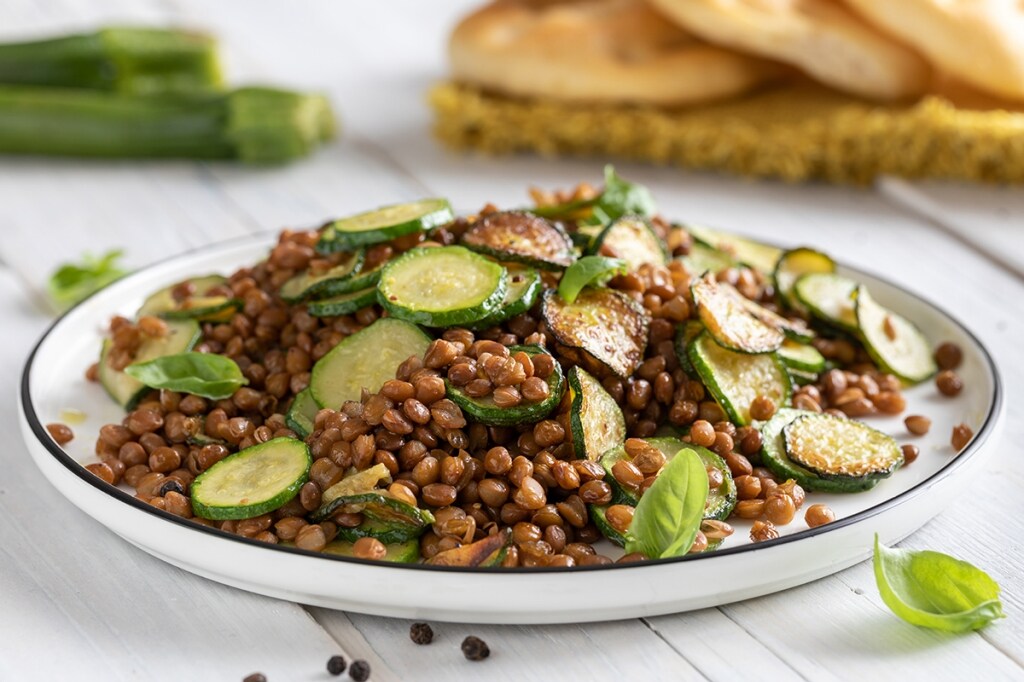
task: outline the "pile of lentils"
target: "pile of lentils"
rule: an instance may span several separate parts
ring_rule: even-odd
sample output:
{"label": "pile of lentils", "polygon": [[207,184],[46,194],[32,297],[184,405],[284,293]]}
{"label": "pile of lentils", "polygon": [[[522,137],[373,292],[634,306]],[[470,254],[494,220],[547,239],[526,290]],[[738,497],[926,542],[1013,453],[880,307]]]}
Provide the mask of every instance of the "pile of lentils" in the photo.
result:
{"label": "pile of lentils", "polygon": [[[323,551],[341,526],[357,527],[363,516],[342,511],[325,522],[310,521],[324,491],[342,479],[346,471],[383,464],[391,474],[390,494],[433,511],[435,521],[419,542],[422,559],[508,529],[512,542],[502,566],[570,567],[613,563],[593,545],[603,537],[589,517],[587,504],[609,504],[613,492],[603,468],[595,462],[575,459],[570,439],[568,394],[547,419],[514,427],[489,427],[473,421],[445,395],[445,378],[473,397],[491,395],[497,404],[508,406],[545,399],[555,360],[567,371],[576,355],[556,342],[535,309],[482,332],[450,327],[431,343],[423,357],[409,357],[378,391],[315,415],[315,431],[306,439],[315,462],[298,496],[274,512],[245,520],[211,521],[193,516],[189,488],[195,477],[235,451],[282,436],[295,437],[283,417],[295,395],[309,385],[311,366],[344,339],[382,317],[382,308],[372,304],[349,316],[313,317],[302,304],[289,306],[277,293],[283,283],[306,268],[324,269],[333,264],[315,253],[318,231],[284,231],[266,261],[231,274],[223,292],[244,302],[228,321],[204,323],[197,351],[223,354],[236,362],[249,382],[228,399],[212,400],[168,390],[154,391],[119,423],[102,426],[95,450],[101,461],[86,468],[108,483],[130,485],[139,500],[194,522],[269,543],[287,542],[306,550]],[[666,424],[690,430],[683,440],[709,448],[724,458],[739,490],[734,517],[754,520],[750,538],[756,542],[779,537],[779,527],[791,523],[805,503],[805,491],[792,480],[780,480],[760,463],[761,436],[756,428],[731,424],[704,386],[681,369],[673,344],[678,325],[697,317],[688,286],[693,275],[679,259],[664,265],[647,264],[608,283],[643,305],[651,319],[644,360],[629,379],[598,369],[597,377],[622,410],[630,439],[625,444],[632,460],[617,463],[613,475],[620,485],[642,493],[664,465],[664,456],[642,440]],[[848,417],[902,413],[906,407],[898,378],[879,371],[861,346],[847,339],[817,338],[813,343],[836,367],[793,393],[792,407]],[[368,248],[366,263],[370,268],[418,245],[456,243],[473,219],[459,219],[447,226]],[[152,316],[133,321],[118,317],[109,323],[116,367],[126,365],[143,338],[167,334],[166,324]],[[751,268],[727,268],[715,276],[769,309],[777,310],[771,283]],[[957,347],[943,343],[936,355],[942,369],[936,381],[943,395],[957,395],[963,384],[954,371],[962,355]],[[690,551],[699,551],[734,532],[729,522],[705,520]],[[686,255],[691,245],[689,235],[656,218],[653,223],[674,256]],[[633,506],[613,505],[607,508],[608,523],[623,532],[633,517]],[[355,544],[356,557],[382,559],[386,547],[376,539],[364,538]],[[828,506],[812,503],[803,513],[811,528],[835,520]],[[749,407],[755,420],[769,419],[779,406],[759,395]],[[542,345],[552,356],[510,352],[509,345]],[[953,445],[958,450],[971,439],[970,429],[962,424],[954,428]],[[917,436],[929,429],[927,417],[908,416],[908,429]],[[55,423],[50,430],[60,442],[71,438],[70,428]],[[711,489],[722,484],[722,472],[708,468]],[[918,455],[915,445],[903,446],[908,464]],[[543,273],[546,287],[558,286],[552,273]],[[617,561],[644,560],[634,553]],[[197,434],[215,441],[199,445]],[[183,289],[174,296],[184,298],[194,293]],[[96,380],[95,364],[86,375]],[[498,210],[488,204],[481,215]]]}

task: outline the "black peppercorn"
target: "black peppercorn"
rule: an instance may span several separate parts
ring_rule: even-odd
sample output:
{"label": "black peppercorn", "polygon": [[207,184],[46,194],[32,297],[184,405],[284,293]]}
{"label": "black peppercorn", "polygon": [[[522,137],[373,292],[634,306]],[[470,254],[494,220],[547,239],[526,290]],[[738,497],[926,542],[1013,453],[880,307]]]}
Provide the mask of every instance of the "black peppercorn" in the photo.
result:
{"label": "black peppercorn", "polygon": [[364,682],[369,679],[370,673],[370,665],[364,660],[354,660],[349,669],[349,677],[355,682]]}
{"label": "black peppercorn", "polygon": [[426,623],[417,622],[412,624],[410,628],[410,637],[413,642],[419,645],[424,645],[432,643],[434,633],[430,625]]}
{"label": "black peppercorn", "polygon": [[338,676],[344,672],[346,668],[346,661],[344,657],[340,655],[334,655],[329,658],[326,666],[328,671],[331,675]]}
{"label": "black peppercorn", "polygon": [[490,651],[488,645],[480,638],[473,636],[467,636],[463,641],[461,647],[463,653],[466,659],[473,661],[479,661],[485,659],[490,655]]}

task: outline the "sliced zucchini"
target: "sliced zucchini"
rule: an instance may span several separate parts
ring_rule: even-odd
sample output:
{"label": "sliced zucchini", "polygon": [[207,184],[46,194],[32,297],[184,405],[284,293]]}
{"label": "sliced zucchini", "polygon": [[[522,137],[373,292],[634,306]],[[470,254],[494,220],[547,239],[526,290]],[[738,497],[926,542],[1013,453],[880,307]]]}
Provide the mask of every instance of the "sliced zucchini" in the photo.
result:
{"label": "sliced zucchini", "polygon": [[361,537],[375,537],[386,544],[405,541],[418,537],[435,520],[430,511],[416,507],[381,490],[337,497],[321,505],[312,515],[313,519],[319,521],[328,519],[340,512],[362,513],[365,520],[361,525],[353,528],[340,528],[338,536],[341,540],[353,541]]}
{"label": "sliced zucchini", "polygon": [[[385,545],[387,551],[380,561],[392,563],[417,563],[420,558],[420,548],[419,541],[415,539]],[[355,558],[354,543],[343,540],[335,540],[327,545],[323,550],[324,553],[351,558]]]}
{"label": "sliced zucchini", "polygon": [[378,285],[378,299],[392,317],[431,327],[445,327],[472,324],[499,310],[508,287],[508,272],[500,265],[463,247],[448,246],[412,249],[386,265]]}
{"label": "sliced zucchini", "polygon": [[340,481],[322,492],[321,504],[328,504],[337,498],[376,491],[379,484],[389,484],[392,480],[390,472],[384,464],[380,463],[361,471],[355,471],[354,468]]}
{"label": "sliced zucchini", "polygon": [[542,316],[558,343],[569,348],[581,350],[619,376],[629,378],[642,362],[648,339],[649,315],[642,306],[626,295],[612,289],[591,287],[582,291],[572,304],[568,304],[553,290],[547,290],[542,298]]}
{"label": "sliced zucchini", "polygon": [[787,307],[799,310],[804,308],[793,294],[792,289],[797,279],[804,274],[815,273],[834,273],[836,267],[834,261],[825,254],[810,248],[801,247],[787,251],[780,257],[773,274],[773,280],[777,296],[782,304]]}
{"label": "sliced zucchini", "polygon": [[786,453],[790,460],[816,473],[823,478],[862,480],[866,478],[880,479],[888,477],[903,464],[904,459],[901,448],[893,438],[859,421],[818,413],[799,417],[783,428],[783,438]]}
{"label": "sliced zucchini", "polygon": [[[535,423],[547,417],[558,405],[562,397],[563,379],[560,363],[555,362],[553,371],[547,380],[549,391],[548,397],[542,401],[530,403],[524,402],[514,407],[498,407],[491,395],[480,398],[471,397],[460,388],[455,386],[446,380],[447,396],[476,421],[489,426],[517,426]],[[511,346],[508,350],[513,354],[522,351],[533,357],[548,352],[539,346]]]}
{"label": "sliced zucchini", "polygon": [[819,377],[819,373],[808,372],[801,370],[792,368],[788,368],[788,372],[791,379],[792,383],[801,386],[809,385],[816,383]]}
{"label": "sliced zucchini", "polygon": [[360,331],[346,338],[317,362],[312,369],[309,388],[318,405],[337,409],[348,400],[359,401],[363,387],[374,393],[388,380],[393,379],[398,366],[411,356],[422,357],[430,343],[430,338],[414,325],[395,318],[382,318]]}
{"label": "sliced zucchini", "polygon": [[834,493],[855,493],[875,487],[879,479],[870,477],[858,479],[854,478],[826,478],[790,459],[786,451],[783,431],[792,422],[804,416],[817,415],[818,413],[781,407],[761,428],[762,442],[761,458],[763,464],[777,476],[785,480],[792,479],[807,490]]}
{"label": "sliced zucchini", "polygon": [[377,291],[376,286],[362,290],[350,292],[311,302],[307,305],[307,310],[310,315],[317,317],[329,317],[352,314],[361,309],[377,303]]}
{"label": "sliced zucchini", "polygon": [[754,315],[747,304],[757,305],[746,299],[731,285],[715,281],[713,277],[707,276],[693,280],[691,287],[694,301],[698,308],[698,316],[714,339],[724,347],[739,353],[766,353],[779,349],[786,335],[780,328]]}
{"label": "sliced zucchini", "polygon": [[365,259],[358,272],[347,278],[333,281],[326,287],[321,295],[322,298],[330,297],[351,292],[360,291],[369,288],[376,287],[386,262],[381,263],[370,269],[366,269]]}
{"label": "sliced zucchini", "polygon": [[214,520],[247,519],[274,511],[295,497],[307,479],[312,459],[305,442],[291,438],[277,438],[231,454],[196,477],[191,486],[192,511],[199,517]]}
{"label": "sliced zucchini", "polygon": [[506,555],[510,540],[510,534],[506,532],[499,532],[468,544],[441,552],[426,561],[427,564],[438,566],[479,567],[491,567],[500,566]]}
{"label": "sliced zucchini", "polygon": [[733,352],[719,345],[706,331],[691,342],[688,351],[690,361],[707,388],[733,422],[738,425],[746,425],[752,423],[749,409],[753,400],[760,395],[770,398],[776,406],[787,405],[791,394],[791,382],[785,367],[776,353],[752,354]]}
{"label": "sliced zucchini", "polygon": [[506,268],[509,274],[508,288],[501,306],[494,313],[469,326],[474,330],[491,328],[511,318],[529,311],[533,307],[543,288],[543,284],[540,274],[536,269],[526,266],[514,264],[507,264]]}
{"label": "sliced zucchini", "polygon": [[675,341],[675,349],[676,355],[682,369],[690,376],[695,376],[696,372],[689,360],[688,348],[692,340],[704,331],[704,326],[701,322],[694,320],[689,320],[678,326]]}
{"label": "sliced zucchini", "polygon": [[[226,285],[228,280],[224,277],[217,275],[210,275],[190,279],[160,290],[149,296],[136,313],[137,318],[144,316],[157,316],[167,319],[195,319],[207,321],[220,321],[229,319],[234,312],[241,308],[241,300],[221,295],[211,295],[209,291]],[[189,283],[192,295],[180,301],[174,297],[174,291],[184,283]]]}
{"label": "sliced zucchini", "polygon": [[213,437],[207,434],[203,431],[200,431],[194,434],[191,434],[186,437],[186,442],[191,445],[203,446],[213,444],[224,444],[227,442],[222,439]]}
{"label": "sliced zucchini", "polygon": [[787,339],[778,350],[778,354],[785,366],[791,370],[795,369],[804,372],[816,374],[820,373],[826,369],[826,359],[814,346],[797,342]]}
{"label": "sliced zucchini", "polygon": [[422,232],[451,222],[455,215],[446,199],[433,198],[388,206],[333,221],[323,229],[316,249],[322,253],[330,253],[353,250],[358,247],[387,241],[418,232]]}
{"label": "sliced zucchini", "polygon": [[589,515],[594,524],[604,537],[614,544],[620,547],[624,547],[626,542],[626,538],[624,534],[615,529],[607,520],[607,509],[608,505],[592,505],[588,505]]}
{"label": "sliced zucchini", "polygon": [[309,387],[296,394],[285,417],[286,425],[302,439],[308,437],[314,430],[314,422],[317,414],[321,408],[316,402],[311,393]]}
{"label": "sliced zucchini", "polygon": [[858,329],[853,298],[855,294],[858,284],[852,280],[834,273],[810,273],[798,277],[792,288],[792,292],[798,301],[806,307],[812,315],[826,323],[847,331],[856,333]]}
{"label": "sliced zucchini", "polygon": [[622,411],[612,396],[608,393],[597,379],[578,366],[569,368],[567,379],[571,398],[570,413],[570,434],[576,458],[598,461],[604,453],[613,448],[621,446],[626,437],[626,428]]}
{"label": "sliced zucchini", "polygon": [[[191,351],[201,337],[200,325],[194,320],[175,320],[167,322],[168,334],[162,337],[148,338],[142,343],[136,352],[133,362],[144,362],[168,355],[174,355]],[[103,341],[98,368],[98,377],[101,384],[110,396],[127,411],[132,411],[139,401],[152,390],[133,377],[120,370],[115,369],[110,365],[109,355],[114,343],[108,339]]]}
{"label": "sliced zucchini", "polygon": [[332,295],[337,292],[337,285],[351,278],[361,267],[366,253],[362,250],[358,250],[344,256],[340,263],[323,272],[315,273],[307,270],[291,278],[282,285],[279,292],[282,299],[289,303],[296,303],[312,298]]}
{"label": "sliced zucchini", "polygon": [[730,255],[736,260],[766,275],[770,276],[774,271],[777,263],[783,253],[782,249],[738,235],[723,231],[702,226],[692,225],[686,225],[685,228],[691,235],[696,240]]}
{"label": "sliced zucchini", "polygon": [[461,242],[468,248],[494,257],[502,261],[518,262],[547,270],[560,270],[570,266],[575,259],[572,240],[564,230],[541,217],[523,212],[500,212],[484,216],[465,233]]}
{"label": "sliced zucchini", "polygon": [[626,262],[631,270],[635,270],[645,263],[664,265],[667,261],[667,255],[664,243],[653,231],[647,222],[641,218],[633,216],[626,216],[614,222],[604,229],[590,246],[590,252],[622,259]]}
{"label": "sliced zucchini", "polygon": [[919,383],[931,377],[938,369],[933,358],[933,351],[929,342],[915,325],[905,318],[879,305],[870,295],[866,287],[861,285],[855,294],[855,311],[861,338],[868,353],[881,369],[909,383]]}
{"label": "sliced zucchini", "polygon": [[737,265],[736,261],[729,254],[697,241],[693,241],[688,253],[676,259],[682,261],[691,275],[700,276],[708,272],[715,274],[728,269]]}
{"label": "sliced zucchini", "polygon": [[575,230],[570,233],[570,237],[575,245],[580,248],[583,253],[588,253],[592,252],[591,248],[594,242],[603,231],[605,229],[603,224],[578,224]]}

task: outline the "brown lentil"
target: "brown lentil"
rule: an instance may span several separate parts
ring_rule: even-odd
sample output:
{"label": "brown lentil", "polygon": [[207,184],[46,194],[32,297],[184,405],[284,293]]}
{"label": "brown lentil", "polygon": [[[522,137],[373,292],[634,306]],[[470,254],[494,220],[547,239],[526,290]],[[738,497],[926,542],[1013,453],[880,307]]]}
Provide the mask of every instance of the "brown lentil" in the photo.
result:
{"label": "brown lentil", "polygon": [[960,377],[954,370],[947,369],[939,372],[936,376],[935,382],[938,389],[944,396],[953,397],[959,395],[963,388],[963,383]]}
{"label": "brown lentil", "polygon": [[71,441],[74,437],[74,433],[70,427],[62,423],[51,423],[46,425],[46,429],[57,444],[62,446]]}
{"label": "brown lentil", "polygon": [[750,537],[752,542],[757,543],[766,541],[778,538],[780,535],[775,525],[770,521],[755,521],[750,532]]}
{"label": "brown lentil", "polygon": [[974,434],[972,429],[963,422],[954,426],[952,430],[951,440],[951,444],[954,450],[958,454],[963,450],[971,440]]}
{"label": "brown lentil", "polygon": [[931,421],[929,418],[919,415],[912,415],[905,418],[904,423],[907,429],[911,434],[918,435],[924,435],[928,433],[931,425]]}
{"label": "brown lentil", "polygon": [[910,464],[918,458],[920,451],[916,445],[910,444],[904,444],[901,448],[904,459],[904,465]]}
{"label": "brown lentil", "polygon": [[962,361],[963,354],[959,346],[953,343],[948,342],[944,342],[937,347],[934,354],[935,361],[941,370],[953,370],[959,367]]}
{"label": "brown lentil", "polygon": [[813,504],[808,507],[805,513],[805,521],[809,527],[814,528],[834,521],[835,517],[834,513],[826,504]]}

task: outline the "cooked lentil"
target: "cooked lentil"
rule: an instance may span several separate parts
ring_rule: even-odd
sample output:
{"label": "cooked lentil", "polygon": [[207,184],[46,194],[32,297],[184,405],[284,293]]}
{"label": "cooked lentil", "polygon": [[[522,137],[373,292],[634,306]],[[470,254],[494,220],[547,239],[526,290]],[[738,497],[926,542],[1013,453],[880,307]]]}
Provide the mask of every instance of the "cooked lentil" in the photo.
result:
{"label": "cooked lentil", "polygon": [[826,504],[814,504],[809,506],[805,513],[805,521],[809,527],[814,528],[835,521],[835,514]]}
{"label": "cooked lentil", "polygon": [[920,451],[916,445],[910,444],[904,444],[901,448],[904,458],[904,464],[906,465],[913,462],[918,458]]}
{"label": "cooked lentil", "polygon": [[51,423],[46,425],[46,429],[47,431],[57,444],[62,446],[68,443],[74,438],[74,434],[71,428],[65,424],[61,423]]}
{"label": "cooked lentil", "polygon": [[973,430],[967,424],[961,423],[954,426],[952,430],[951,440],[951,444],[955,452],[958,454],[964,449],[974,436]]}
{"label": "cooked lentil", "polygon": [[955,397],[963,390],[963,381],[953,369],[946,369],[939,372],[936,376],[935,382],[938,389],[944,396]]}

